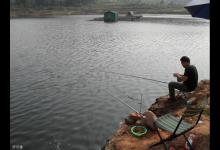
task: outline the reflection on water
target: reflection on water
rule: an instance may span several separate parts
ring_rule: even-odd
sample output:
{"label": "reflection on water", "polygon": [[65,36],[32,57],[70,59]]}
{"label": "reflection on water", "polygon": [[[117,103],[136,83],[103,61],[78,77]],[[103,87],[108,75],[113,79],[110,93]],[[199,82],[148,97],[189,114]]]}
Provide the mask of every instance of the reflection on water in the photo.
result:
{"label": "reflection on water", "polygon": [[61,149],[70,150],[74,149],[81,150],[97,150],[104,144],[106,139],[113,133],[121,121],[131,110],[108,95],[101,89],[106,89],[112,93],[123,99],[130,105],[139,110],[139,103],[141,92],[143,95],[143,103],[142,110],[147,109],[156,97],[167,94],[167,85],[103,72],[103,70],[135,75],[165,81],[169,81],[174,80],[172,73],[178,71],[182,73],[183,69],[179,63],[179,58],[184,55],[188,55],[197,67],[199,74],[199,79],[209,79],[209,22],[201,19],[196,19],[183,15],[148,15],[149,20],[141,22],[132,22],[120,21],[116,23],[109,24],[101,21],[87,21],[98,16],[73,16],[49,18],[27,19],[12,19],[10,22],[10,38],[11,44],[10,57],[10,98],[10,127],[11,145],[16,144],[22,144],[24,148],[34,150],[48,150]]}

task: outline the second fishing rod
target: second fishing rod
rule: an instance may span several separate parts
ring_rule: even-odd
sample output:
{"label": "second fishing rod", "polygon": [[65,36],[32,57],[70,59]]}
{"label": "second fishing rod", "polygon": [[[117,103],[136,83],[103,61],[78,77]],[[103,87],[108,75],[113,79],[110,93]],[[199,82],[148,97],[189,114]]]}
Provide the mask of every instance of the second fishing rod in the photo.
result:
{"label": "second fishing rod", "polygon": [[140,113],[142,112],[139,112],[134,108],[128,104],[126,103],[122,100],[109,92],[104,89],[101,90],[103,90],[108,94],[114,98],[115,99],[116,99],[131,109],[142,116],[143,118],[144,116]]}

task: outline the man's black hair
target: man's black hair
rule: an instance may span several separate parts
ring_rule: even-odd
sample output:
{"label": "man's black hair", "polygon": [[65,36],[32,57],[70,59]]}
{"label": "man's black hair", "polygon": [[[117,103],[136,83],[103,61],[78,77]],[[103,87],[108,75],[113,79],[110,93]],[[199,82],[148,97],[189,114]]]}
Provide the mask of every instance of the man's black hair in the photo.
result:
{"label": "man's black hair", "polygon": [[186,62],[190,63],[190,58],[186,56],[182,56],[184,57],[181,57],[180,61],[182,62]]}

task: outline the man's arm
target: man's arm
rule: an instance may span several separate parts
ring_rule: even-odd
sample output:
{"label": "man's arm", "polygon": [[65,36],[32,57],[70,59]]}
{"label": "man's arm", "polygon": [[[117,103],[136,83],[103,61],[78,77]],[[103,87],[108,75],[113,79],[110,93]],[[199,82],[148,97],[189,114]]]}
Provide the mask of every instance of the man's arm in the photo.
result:
{"label": "man's arm", "polygon": [[187,76],[179,74],[180,73],[174,73],[174,76],[178,78],[178,79],[182,81],[185,81],[189,78]]}

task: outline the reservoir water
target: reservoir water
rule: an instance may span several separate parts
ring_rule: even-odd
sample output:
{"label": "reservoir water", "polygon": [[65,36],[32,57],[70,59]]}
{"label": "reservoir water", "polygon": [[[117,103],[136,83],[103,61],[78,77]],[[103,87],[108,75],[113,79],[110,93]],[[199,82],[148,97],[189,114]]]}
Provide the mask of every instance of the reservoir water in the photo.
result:
{"label": "reservoir water", "polygon": [[98,16],[92,15],[80,15],[78,16],[64,16],[48,18],[37,18],[15,19],[10,19],[10,138],[11,150],[16,145],[22,145],[24,150],[98,150],[118,127],[120,122],[128,113],[133,112],[129,108],[115,100],[115,99],[103,91],[103,88],[122,99],[127,103],[138,110],[141,94],[143,94],[143,99],[142,112],[148,108],[154,101],[157,97],[168,94],[167,85],[135,78],[103,72],[104,71],[135,75],[159,80],[168,82],[176,79],[171,75],[175,72],[184,72],[179,60],[181,56],[186,55],[191,58],[191,63],[197,67],[199,74],[199,80],[204,79],[209,79],[210,62],[209,35],[209,21],[202,19],[196,19],[186,15],[143,15],[146,17],[150,16],[148,20],[132,22],[126,21],[121,21],[114,23],[105,23],[101,21],[88,21]]}

